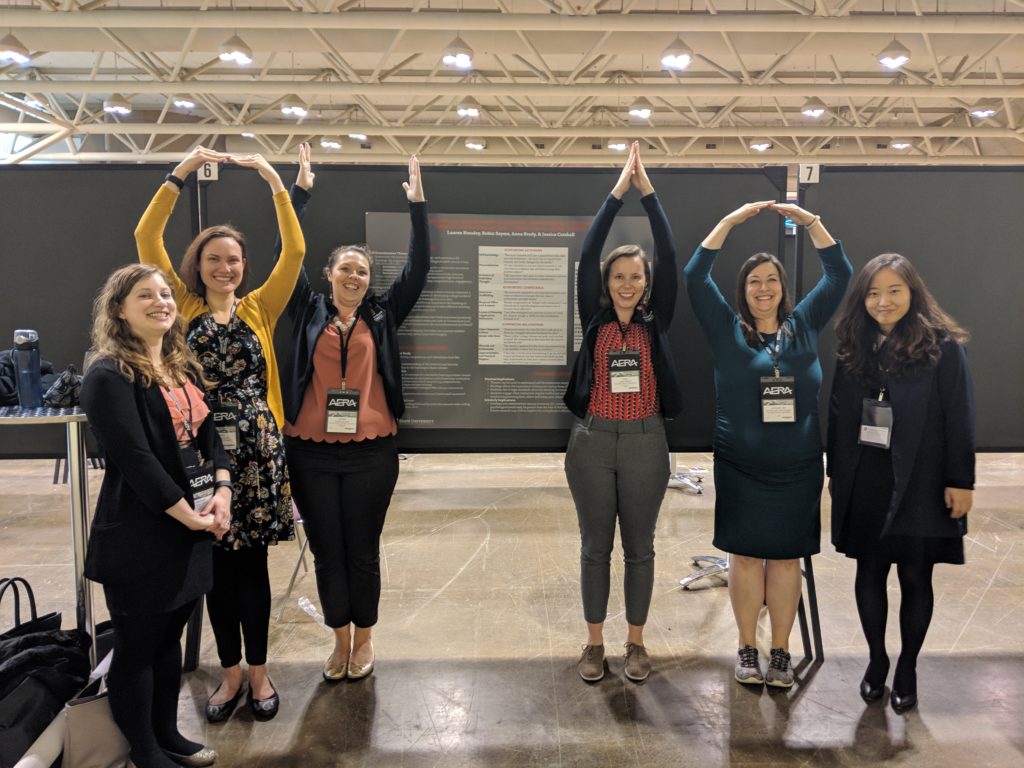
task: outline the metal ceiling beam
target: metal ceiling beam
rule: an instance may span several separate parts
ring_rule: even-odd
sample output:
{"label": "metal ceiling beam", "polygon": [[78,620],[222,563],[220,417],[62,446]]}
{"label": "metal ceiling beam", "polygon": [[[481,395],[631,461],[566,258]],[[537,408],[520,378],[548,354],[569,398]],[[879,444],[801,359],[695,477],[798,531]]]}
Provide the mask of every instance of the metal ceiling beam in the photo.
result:
{"label": "metal ceiling beam", "polygon": [[0,122],[0,132],[41,135],[70,130],[77,134],[102,135],[119,133],[170,135],[177,134],[240,135],[244,132],[259,135],[289,135],[299,131],[314,134],[360,133],[373,136],[415,137],[426,136],[457,136],[549,138],[602,138],[647,139],[657,136],[668,138],[739,138],[756,136],[781,137],[878,137],[975,137],[981,139],[1019,139],[1019,133],[1013,129],[988,126],[891,126],[881,127],[809,126],[745,126],[741,127],[633,126],[588,125],[544,129],[539,127],[467,124],[385,126],[381,125],[314,121],[305,121],[300,125],[289,123],[263,124],[220,124],[179,122],[165,123],[95,123],[77,126],[55,123]]}
{"label": "metal ceiling beam", "polygon": [[[874,84],[829,83],[813,84],[692,84],[686,81],[673,82],[666,77],[665,82],[636,84],[610,82],[555,85],[544,83],[487,82],[474,84],[471,89],[474,96],[506,96],[551,97],[557,95],[633,98],[640,90],[646,97],[741,98],[784,98],[803,99],[811,93],[822,99],[845,98],[899,97],[944,100],[952,99],[1024,98],[1024,84],[1012,85],[991,83],[951,85],[893,84],[890,80]],[[309,81],[189,80],[185,86],[192,94],[280,96],[294,93],[303,96],[325,95],[347,97],[359,95],[379,97],[400,96],[462,96],[468,89],[462,82],[395,82],[369,83]],[[182,87],[182,83],[149,81],[112,80],[51,80],[25,81],[26,89],[36,93],[74,93],[107,94],[114,92],[164,95]],[[4,90],[18,92],[20,80],[0,81]]]}
{"label": "metal ceiling beam", "polygon": [[[874,154],[830,154],[718,155],[706,153],[683,156],[644,158],[647,168],[731,165],[765,167],[803,163],[844,166],[850,165],[951,166],[1022,166],[1021,156],[977,156],[970,154],[936,157],[878,152]],[[560,155],[527,155],[475,153],[421,154],[420,158],[426,168],[432,164],[443,165],[491,166],[508,164],[549,167],[553,164],[593,167],[602,166],[620,167],[626,155],[595,152],[593,156],[584,154]],[[50,162],[127,162],[160,164],[181,161],[182,152],[168,152],[149,154],[126,152],[81,152],[75,153],[47,153],[38,158]],[[409,156],[403,155],[363,152],[362,156],[351,153],[317,154],[317,164],[406,164]],[[294,153],[264,156],[271,162],[295,164]]]}
{"label": "metal ceiling beam", "polygon": [[461,11],[426,11],[414,14],[385,12],[351,12],[340,14],[308,14],[289,11],[209,10],[203,12],[156,9],[105,9],[88,12],[55,13],[21,8],[5,9],[3,26],[18,29],[93,29],[98,26],[110,29],[273,29],[364,30],[449,31],[456,29],[462,33],[479,31],[546,32],[569,33],[608,31],[610,25],[618,32],[674,32],[674,27],[684,27],[688,33],[768,33],[927,34],[1024,34],[1024,13],[936,14],[917,16],[885,14],[858,15],[839,18],[780,13],[702,14],[631,13],[622,15],[578,15],[532,14]]}

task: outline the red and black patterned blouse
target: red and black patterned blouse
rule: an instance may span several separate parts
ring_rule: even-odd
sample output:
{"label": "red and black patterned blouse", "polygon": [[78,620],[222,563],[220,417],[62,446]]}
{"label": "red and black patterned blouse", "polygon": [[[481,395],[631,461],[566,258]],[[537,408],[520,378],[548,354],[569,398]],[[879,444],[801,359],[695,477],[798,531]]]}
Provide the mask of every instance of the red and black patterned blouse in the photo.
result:
{"label": "red and black patterned blouse", "polygon": [[[661,411],[657,382],[652,363],[651,342],[647,327],[640,323],[631,322],[625,329],[625,338],[619,322],[609,322],[599,327],[594,350],[594,367],[588,409],[588,413],[602,419],[615,420],[639,420],[656,415]],[[613,394],[610,390],[610,382],[607,353],[623,349],[641,352],[641,377],[640,392]]]}

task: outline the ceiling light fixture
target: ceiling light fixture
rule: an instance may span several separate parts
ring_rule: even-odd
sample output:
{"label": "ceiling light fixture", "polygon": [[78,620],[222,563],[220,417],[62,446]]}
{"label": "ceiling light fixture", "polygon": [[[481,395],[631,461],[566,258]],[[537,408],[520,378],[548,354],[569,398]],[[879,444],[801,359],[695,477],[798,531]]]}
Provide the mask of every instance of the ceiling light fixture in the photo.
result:
{"label": "ceiling light fixture", "polygon": [[890,148],[896,150],[903,150],[908,149],[913,145],[909,142],[905,141],[894,141],[890,143]]}
{"label": "ceiling light fixture", "polygon": [[182,95],[175,95],[173,99],[173,106],[184,109],[191,109],[195,108],[196,104],[190,97]]}
{"label": "ceiling light fixture", "polygon": [[124,96],[119,93],[115,93],[103,101],[103,110],[108,113],[123,116],[131,114],[132,110],[131,104]]}
{"label": "ceiling light fixture", "polygon": [[247,139],[251,139],[255,138],[255,134],[251,132],[242,132],[241,135],[242,137]]}
{"label": "ceiling light fixture", "polygon": [[358,141],[366,141],[368,137],[366,134],[358,133],[349,133],[348,136],[351,139]]}
{"label": "ceiling light fixture", "polygon": [[691,64],[693,57],[693,51],[683,41],[679,36],[663,51],[661,58],[662,65],[665,69],[677,71],[685,70]]}
{"label": "ceiling light fixture", "polygon": [[629,109],[629,116],[640,119],[648,119],[653,113],[653,105],[647,99],[640,97],[635,100],[631,105]]}
{"label": "ceiling light fixture", "polygon": [[10,61],[20,65],[26,64],[30,59],[29,51],[25,45],[11,33],[0,39],[0,61]]}
{"label": "ceiling light fixture", "polygon": [[819,118],[827,111],[827,106],[823,101],[813,96],[806,101],[801,110],[804,115],[811,118]]}
{"label": "ceiling light fixture", "polygon": [[627,141],[623,139],[610,139],[607,144],[607,148],[608,150],[621,152],[626,150],[629,146]]}
{"label": "ceiling light fixture", "polygon": [[36,109],[42,109],[47,106],[37,96],[30,94],[24,94],[24,102],[26,106]]}
{"label": "ceiling light fixture", "polygon": [[253,50],[236,34],[227,40],[220,46],[219,55],[220,60],[227,62],[234,62],[241,66],[250,64],[253,60]]}
{"label": "ceiling light fixture", "polygon": [[998,112],[994,105],[986,102],[979,102],[970,110],[970,114],[975,117],[981,119],[987,119],[992,117]]}
{"label": "ceiling light fixture", "polygon": [[469,118],[474,119],[480,117],[481,106],[476,100],[471,97],[467,97],[460,102],[457,107],[457,113],[460,118]]}
{"label": "ceiling light fixture", "polygon": [[750,149],[760,152],[766,151],[772,148],[772,143],[768,141],[762,140],[755,140],[749,144]]}
{"label": "ceiling light fixture", "polygon": [[910,60],[910,50],[895,38],[892,41],[884,50],[880,52],[878,62],[890,70],[895,70],[907,64]]}
{"label": "ceiling light fixture", "polygon": [[285,97],[281,104],[280,111],[287,116],[293,116],[297,118],[302,118],[308,116],[308,106],[297,94],[292,94]]}
{"label": "ceiling light fixture", "polygon": [[465,148],[476,151],[481,151],[485,150],[487,145],[485,139],[475,138],[470,138],[465,141]]}
{"label": "ceiling light fixture", "polygon": [[323,136],[320,140],[320,146],[325,149],[330,150],[340,150],[342,147],[342,143],[340,137],[328,136]]}
{"label": "ceiling light fixture", "polygon": [[472,67],[472,63],[473,51],[461,37],[457,36],[443,49],[442,56],[442,62],[447,66],[459,69],[468,69]]}

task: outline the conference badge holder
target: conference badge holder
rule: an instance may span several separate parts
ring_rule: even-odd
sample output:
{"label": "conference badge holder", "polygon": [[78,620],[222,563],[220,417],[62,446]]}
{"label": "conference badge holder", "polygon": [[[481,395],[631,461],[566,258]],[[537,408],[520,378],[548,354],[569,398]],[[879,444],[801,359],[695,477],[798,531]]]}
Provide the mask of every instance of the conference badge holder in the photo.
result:
{"label": "conference badge holder", "polygon": [[792,423],[796,421],[795,392],[795,376],[781,376],[776,369],[775,375],[760,377],[760,395],[762,410],[762,423]]}
{"label": "conference badge holder", "polygon": [[220,401],[211,409],[215,427],[225,450],[230,451],[237,450],[239,443],[239,435],[240,405],[224,401]]}
{"label": "conference badge holder", "polygon": [[212,499],[214,494],[215,472],[212,461],[204,460],[202,454],[190,443],[180,447],[182,459],[193,498],[193,508],[198,513],[202,512]]}
{"label": "conference badge holder", "polygon": [[864,398],[862,406],[862,416],[858,444],[886,449],[890,449],[891,434],[893,422],[893,414],[890,402],[883,400],[885,390],[881,390],[878,399],[870,398]]}
{"label": "conference badge holder", "polygon": [[612,351],[608,353],[607,359],[610,381],[610,390],[612,394],[640,393],[641,389],[640,382],[641,356],[639,351]]}
{"label": "conference badge holder", "polygon": [[360,390],[332,388],[327,390],[325,432],[333,434],[355,434],[358,429],[358,416],[360,397]]}

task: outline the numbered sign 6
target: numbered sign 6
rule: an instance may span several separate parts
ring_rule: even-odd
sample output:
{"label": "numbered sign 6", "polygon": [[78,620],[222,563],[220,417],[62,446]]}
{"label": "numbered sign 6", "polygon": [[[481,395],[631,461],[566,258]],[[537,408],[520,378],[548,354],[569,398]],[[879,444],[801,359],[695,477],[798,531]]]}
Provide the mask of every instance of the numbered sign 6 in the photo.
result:
{"label": "numbered sign 6", "polygon": [[217,181],[219,177],[219,167],[218,163],[208,162],[198,169],[197,174],[198,181],[203,182],[210,182]]}

